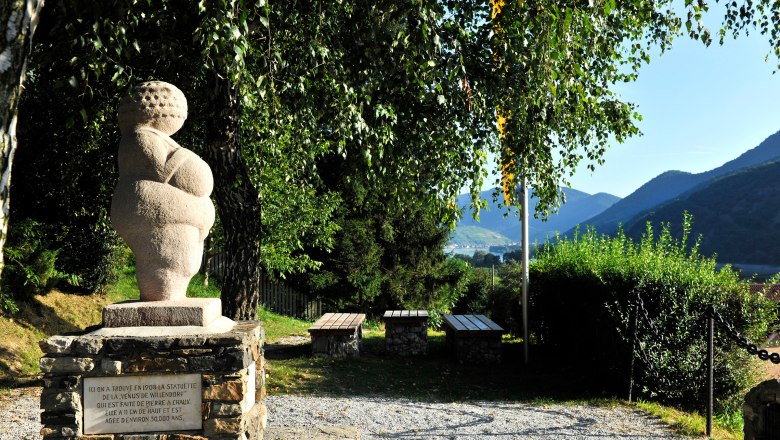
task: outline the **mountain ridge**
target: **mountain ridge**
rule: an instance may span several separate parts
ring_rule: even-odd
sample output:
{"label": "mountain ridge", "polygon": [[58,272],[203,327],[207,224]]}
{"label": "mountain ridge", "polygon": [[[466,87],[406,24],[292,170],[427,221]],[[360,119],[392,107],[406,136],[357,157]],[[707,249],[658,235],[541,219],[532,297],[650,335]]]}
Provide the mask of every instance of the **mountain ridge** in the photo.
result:
{"label": "mountain ridge", "polygon": [[[598,232],[610,234],[615,232],[620,224],[625,223],[658,205],[671,201],[684,194],[717,177],[724,176],[744,168],[749,168],[780,157],[780,130],[768,137],[757,146],[718,167],[711,170],[696,174],[677,170],[671,170],[660,174],[644,184],[635,191],[595,216],[584,221],[583,225],[593,226]],[[573,230],[568,230],[565,234],[570,235]]]}
{"label": "mountain ridge", "polygon": [[[567,200],[556,214],[551,214],[546,222],[532,217],[529,222],[529,238],[531,242],[543,242],[548,237],[554,236],[556,232],[562,233],[584,220],[597,214],[618,201],[619,197],[603,192],[592,195],[572,188],[561,188]],[[492,190],[480,192],[480,197],[488,202],[488,209],[480,212],[480,220],[478,221],[467,215],[458,222],[455,232],[451,237],[450,245],[464,246],[468,244],[457,233],[459,229],[468,228],[480,228],[493,231],[507,238],[507,243],[493,243],[493,245],[502,245],[521,242],[520,232],[521,226],[520,219],[515,215],[506,215],[506,209],[499,208],[498,202],[493,201]],[[458,197],[459,206],[467,212],[471,199],[469,194],[464,194]],[[535,197],[531,193],[530,204],[536,206]]]}
{"label": "mountain ridge", "polygon": [[680,196],[632,218],[625,226],[626,233],[636,239],[644,232],[646,221],[656,225],[667,221],[673,235],[680,237],[683,212],[687,211],[693,218],[692,233],[694,237],[701,235],[700,253],[707,256],[717,254],[719,262],[738,264],[769,265],[780,266],[780,257],[770,244],[780,243],[780,185],[772,184],[780,172],[780,158],[754,166],[743,168],[715,178]]}

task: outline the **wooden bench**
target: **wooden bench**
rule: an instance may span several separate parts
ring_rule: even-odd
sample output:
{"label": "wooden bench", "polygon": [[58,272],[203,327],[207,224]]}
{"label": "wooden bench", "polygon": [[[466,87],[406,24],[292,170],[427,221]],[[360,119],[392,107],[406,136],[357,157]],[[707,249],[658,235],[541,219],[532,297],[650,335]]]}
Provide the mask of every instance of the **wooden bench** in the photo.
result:
{"label": "wooden bench", "polygon": [[384,313],[383,318],[385,322],[385,327],[386,353],[394,355],[402,356],[427,355],[427,331],[428,327],[427,323],[429,316],[427,310],[389,310]]}
{"label": "wooden bench", "polygon": [[501,362],[501,336],[506,331],[484,315],[443,315],[445,327],[447,344],[454,353],[457,360],[462,363],[492,364]]}
{"label": "wooden bench", "polygon": [[326,313],[307,330],[312,339],[312,355],[318,355],[336,357],[358,357],[362,343],[362,324],[365,319],[365,314],[349,313]]}

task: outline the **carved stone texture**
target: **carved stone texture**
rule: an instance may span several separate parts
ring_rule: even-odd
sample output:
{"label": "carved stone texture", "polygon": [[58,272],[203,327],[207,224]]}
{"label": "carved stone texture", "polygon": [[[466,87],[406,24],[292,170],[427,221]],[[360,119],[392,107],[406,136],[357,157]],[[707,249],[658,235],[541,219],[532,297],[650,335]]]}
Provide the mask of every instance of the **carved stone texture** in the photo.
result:
{"label": "carved stone texture", "polygon": [[111,218],[114,227],[136,255],[136,271],[142,301],[184,300],[189,281],[198,271],[202,257],[204,240],[214,222],[215,210],[209,197],[213,187],[213,178],[209,166],[193,152],[180,146],[170,137],[181,128],[187,116],[187,104],[183,93],[173,85],[163,82],[153,81],[142,83],[120,102],[118,117],[122,137],[118,152],[120,176],[112,199]]}

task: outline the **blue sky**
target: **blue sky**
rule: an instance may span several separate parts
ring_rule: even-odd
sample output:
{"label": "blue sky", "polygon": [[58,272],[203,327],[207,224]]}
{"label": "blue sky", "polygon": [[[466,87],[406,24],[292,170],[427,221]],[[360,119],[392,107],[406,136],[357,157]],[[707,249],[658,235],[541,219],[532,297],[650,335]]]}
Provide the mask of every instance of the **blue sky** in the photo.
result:
{"label": "blue sky", "polygon": [[[641,70],[638,81],[618,87],[623,98],[636,104],[644,119],[637,124],[644,136],[632,138],[623,144],[614,143],[605,155],[606,162],[592,173],[584,167],[571,179],[572,187],[590,193],[605,192],[624,197],[649,180],[667,170],[679,170],[697,173],[709,170],[737,157],[780,129],[780,73],[772,74],[778,61],[771,56],[765,61],[770,49],[767,38],[756,33],[736,40],[728,39],[722,47],[715,40],[709,48],[686,37],[678,37],[670,52],[655,57]],[[713,31],[717,28],[716,17],[712,17],[708,24]]]}

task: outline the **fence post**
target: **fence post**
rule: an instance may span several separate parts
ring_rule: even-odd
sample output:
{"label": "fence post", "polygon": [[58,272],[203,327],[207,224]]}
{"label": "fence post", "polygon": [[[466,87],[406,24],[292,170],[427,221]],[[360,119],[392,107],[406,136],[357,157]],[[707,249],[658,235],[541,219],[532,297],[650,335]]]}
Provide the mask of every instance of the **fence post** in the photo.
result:
{"label": "fence post", "polygon": [[629,379],[628,402],[631,403],[632,401],[632,394],[634,383],[635,354],[636,350],[637,338],[638,314],[639,301],[637,301],[634,305],[631,334],[631,348],[630,371]]}
{"label": "fence post", "polygon": [[710,304],[707,309],[707,340],[708,344],[707,349],[707,388],[706,429],[706,434],[708,438],[711,437],[713,428],[713,403],[714,373],[714,307]]}

